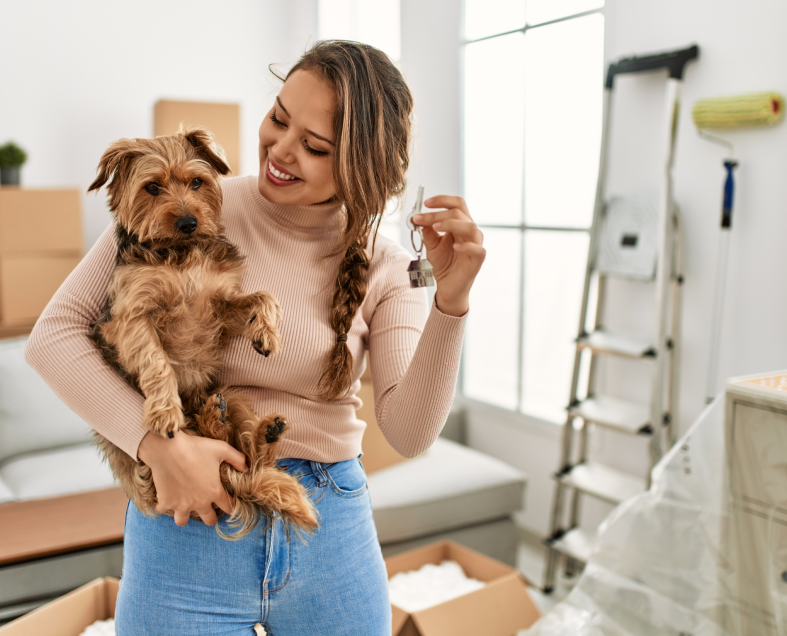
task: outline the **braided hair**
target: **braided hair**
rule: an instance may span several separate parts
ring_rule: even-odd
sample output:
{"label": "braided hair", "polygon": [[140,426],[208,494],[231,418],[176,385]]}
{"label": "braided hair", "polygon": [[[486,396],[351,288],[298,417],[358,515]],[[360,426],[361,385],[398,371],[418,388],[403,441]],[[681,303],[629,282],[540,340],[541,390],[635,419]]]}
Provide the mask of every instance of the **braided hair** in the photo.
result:
{"label": "braided hair", "polygon": [[320,398],[332,402],[344,396],[353,382],[354,360],[347,343],[347,334],[367,292],[366,280],[370,259],[366,247],[371,236],[373,250],[379,225],[389,199],[402,196],[405,190],[405,174],[409,164],[409,151],[413,97],[403,75],[386,54],[368,45],[352,41],[326,40],[315,43],[288,72],[286,77],[299,70],[312,72],[332,85],[336,95],[336,106],[333,117],[333,131],[337,142],[332,166],[337,199],[345,205],[347,224],[339,243],[325,257],[331,258],[343,253],[336,275],[330,323],[337,336],[336,344],[326,359],[320,382]]}

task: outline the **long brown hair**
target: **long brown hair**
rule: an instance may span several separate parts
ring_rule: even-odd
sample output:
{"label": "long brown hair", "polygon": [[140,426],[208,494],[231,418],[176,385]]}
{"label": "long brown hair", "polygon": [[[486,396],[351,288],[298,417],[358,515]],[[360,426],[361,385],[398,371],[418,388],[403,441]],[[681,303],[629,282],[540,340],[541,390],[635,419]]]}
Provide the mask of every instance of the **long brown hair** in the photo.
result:
{"label": "long brown hair", "polygon": [[315,43],[288,72],[286,77],[299,70],[309,71],[327,81],[335,89],[336,101],[333,122],[335,145],[333,172],[337,199],[345,204],[347,224],[340,242],[325,256],[329,258],[344,253],[338,268],[330,319],[337,341],[326,362],[320,381],[320,397],[331,402],[343,396],[352,384],[354,361],[345,337],[366,294],[366,279],[370,258],[366,249],[370,236],[374,242],[388,199],[402,196],[406,187],[405,174],[408,167],[413,97],[403,75],[385,53],[368,45],[352,41],[326,40]]}

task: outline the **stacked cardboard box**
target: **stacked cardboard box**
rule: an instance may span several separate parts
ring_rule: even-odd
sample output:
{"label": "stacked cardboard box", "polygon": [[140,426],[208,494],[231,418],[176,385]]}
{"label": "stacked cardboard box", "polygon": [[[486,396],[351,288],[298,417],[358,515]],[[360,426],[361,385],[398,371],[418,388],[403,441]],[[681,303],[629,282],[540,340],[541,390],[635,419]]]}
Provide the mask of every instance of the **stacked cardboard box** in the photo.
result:
{"label": "stacked cardboard box", "polygon": [[205,127],[213,133],[218,144],[223,148],[226,159],[234,175],[241,175],[240,156],[240,108],[238,104],[165,100],[159,100],[154,106],[154,136],[175,134],[178,130],[181,123]]}
{"label": "stacked cardboard box", "polygon": [[83,256],[83,239],[80,194],[77,189],[29,189],[0,187],[0,336],[23,332],[31,327],[52,296]]}

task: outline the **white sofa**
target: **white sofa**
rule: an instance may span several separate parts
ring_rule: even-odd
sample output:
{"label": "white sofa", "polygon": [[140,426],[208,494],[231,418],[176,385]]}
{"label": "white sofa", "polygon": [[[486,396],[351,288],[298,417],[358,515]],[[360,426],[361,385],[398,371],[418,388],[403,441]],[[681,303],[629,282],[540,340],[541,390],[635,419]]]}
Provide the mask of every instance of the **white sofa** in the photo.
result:
{"label": "white sofa", "polygon": [[[517,530],[511,515],[523,507],[526,478],[522,473],[501,461],[457,443],[462,438],[461,414],[453,414],[436,443],[423,455],[371,474],[368,483],[379,540],[385,557],[447,537],[512,565],[516,562]],[[23,352],[27,337],[0,340],[0,512],[4,503],[107,488],[115,484],[112,476],[90,441],[90,427],[66,407],[24,359]],[[41,560],[33,564],[0,567],[0,621],[34,596],[41,598],[75,587],[100,575],[119,575],[123,552],[116,546],[82,554]]]}

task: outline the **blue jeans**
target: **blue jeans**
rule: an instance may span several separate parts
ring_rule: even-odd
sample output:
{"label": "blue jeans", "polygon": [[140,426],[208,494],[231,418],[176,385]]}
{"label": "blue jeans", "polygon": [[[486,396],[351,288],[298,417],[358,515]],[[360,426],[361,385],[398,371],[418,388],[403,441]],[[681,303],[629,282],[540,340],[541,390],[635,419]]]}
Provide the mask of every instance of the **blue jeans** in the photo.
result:
{"label": "blue jeans", "polygon": [[[376,532],[365,473],[359,458],[335,463],[324,463],[301,459],[279,459],[277,465],[303,482],[318,512],[320,526],[312,537],[304,534],[305,545],[293,532],[286,533],[277,515],[263,532],[264,521],[250,534],[239,542],[221,539],[213,528],[193,519],[184,527],[177,527],[171,517],[163,515],[154,518],[143,516],[132,502],[128,505],[125,526],[123,571],[116,609],[116,627],[118,636],[254,636],[254,626],[259,622],[270,636],[391,636],[392,621],[386,568]],[[225,515],[218,521],[229,533]]]}

